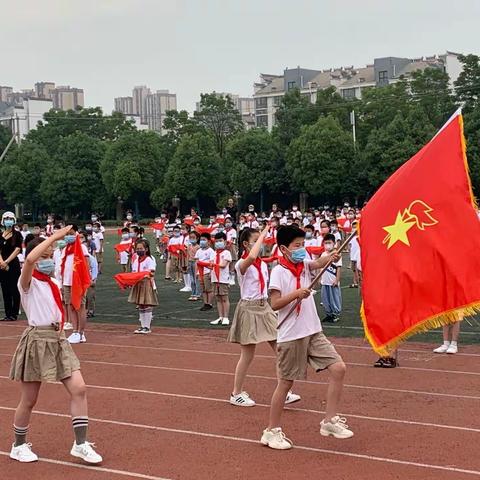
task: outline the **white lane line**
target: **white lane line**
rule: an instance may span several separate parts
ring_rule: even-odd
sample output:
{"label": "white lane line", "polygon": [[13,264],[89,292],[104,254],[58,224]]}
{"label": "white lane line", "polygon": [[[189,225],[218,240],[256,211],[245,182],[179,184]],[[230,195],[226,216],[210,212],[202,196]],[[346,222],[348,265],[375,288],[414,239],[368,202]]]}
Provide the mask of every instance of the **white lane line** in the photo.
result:
{"label": "white lane line", "polygon": [[[342,456],[359,459],[414,467],[473,475],[480,476],[480,471],[463,469],[452,467],[400,460],[375,456],[342,451],[295,445],[294,449],[330,455]],[[103,419],[90,418],[91,421],[122,426],[173,433],[225,440],[254,444],[259,446],[259,441],[253,439],[194,431],[147,425]],[[34,411],[39,414],[71,418],[69,415]],[[82,465],[74,464],[54,460],[50,462],[82,467]],[[148,478],[154,480],[166,480],[155,477],[142,476],[141,478]],[[3,455],[7,452],[1,452]],[[88,469],[93,467],[84,467]],[[115,473],[122,471],[113,471]]]}
{"label": "white lane line", "polygon": [[[99,472],[112,474],[143,479],[148,480],[171,480],[164,477],[153,476],[132,472],[122,470],[110,469],[108,468],[90,465],[84,465],[71,462],[63,461],[47,458],[39,458],[40,462],[53,464],[76,468],[80,469],[97,471]],[[9,452],[0,451],[0,455],[9,457]]]}

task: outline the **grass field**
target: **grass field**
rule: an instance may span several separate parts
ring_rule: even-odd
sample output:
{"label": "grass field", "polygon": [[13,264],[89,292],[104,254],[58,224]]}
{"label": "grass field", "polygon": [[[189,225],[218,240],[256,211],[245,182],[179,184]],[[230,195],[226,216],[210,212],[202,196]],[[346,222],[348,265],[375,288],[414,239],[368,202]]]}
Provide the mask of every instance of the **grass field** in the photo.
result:
{"label": "grass field", "polygon": [[[156,256],[158,263],[156,279],[160,305],[154,312],[153,326],[160,326],[194,328],[211,328],[226,329],[226,327],[212,327],[208,322],[218,317],[216,310],[205,312],[200,312],[201,302],[187,302],[188,294],[179,292],[181,285],[164,280],[165,265]],[[97,301],[96,316],[89,321],[108,323],[119,323],[135,325],[138,317],[134,306],[127,302],[128,291],[121,292],[112,277],[121,270],[115,259],[113,245],[118,242],[118,236],[109,232],[106,236],[104,272],[97,281]],[[363,331],[359,314],[360,298],[358,289],[351,289],[347,287],[352,281],[352,272],[347,268],[349,258],[345,255],[342,277],[343,312],[339,323],[335,325],[324,325],[324,329],[328,335],[340,337],[363,337]],[[480,324],[478,319],[471,321],[473,327],[463,322],[462,329],[461,342],[468,343],[480,343]],[[413,340],[437,343],[442,339],[439,331],[433,331],[411,338]],[[231,305],[230,318],[232,319],[235,306],[239,298],[239,290],[236,286],[231,289]],[[316,299],[321,319],[323,316],[323,308],[319,305],[320,299],[318,294]]]}

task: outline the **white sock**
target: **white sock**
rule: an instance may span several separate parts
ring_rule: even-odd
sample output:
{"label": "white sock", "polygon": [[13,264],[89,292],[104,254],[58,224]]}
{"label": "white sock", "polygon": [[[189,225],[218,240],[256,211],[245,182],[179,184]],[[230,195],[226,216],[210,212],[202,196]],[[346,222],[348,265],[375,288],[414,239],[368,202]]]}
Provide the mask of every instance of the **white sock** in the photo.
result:
{"label": "white sock", "polygon": [[183,274],[184,283],[186,287],[190,287],[191,286],[190,275],[188,274]]}
{"label": "white sock", "polygon": [[457,341],[451,341],[450,345],[453,346],[457,346]]}
{"label": "white sock", "polygon": [[144,327],[150,329],[153,315],[152,311],[148,311],[150,312],[145,312],[144,317]]}
{"label": "white sock", "polygon": [[142,328],[146,326],[145,323],[145,318],[146,312],[142,311],[140,311],[139,314],[139,318],[141,325]]}
{"label": "white sock", "polygon": [[445,346],[449,346],[450,345],[450,341],[446,340],[448,341],[444,341],[443,343]]}

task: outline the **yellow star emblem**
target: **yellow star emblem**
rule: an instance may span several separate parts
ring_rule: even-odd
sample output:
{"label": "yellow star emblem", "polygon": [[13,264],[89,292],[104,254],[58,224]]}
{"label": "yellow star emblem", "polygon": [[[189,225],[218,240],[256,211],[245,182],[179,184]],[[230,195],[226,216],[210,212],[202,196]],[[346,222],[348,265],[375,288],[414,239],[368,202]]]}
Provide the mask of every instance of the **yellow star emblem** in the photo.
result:
{"label": "yellow star emblem", "polygon": [[390,249],[395,243],[399,241],[403,243],[408,246],[410,246],[410,244],[407,233],[416,223],[415,221],[406,221],[399,211],[394,224],[383,228],[388,234],[383,242],[385,243],[388,241],[387,249]]}

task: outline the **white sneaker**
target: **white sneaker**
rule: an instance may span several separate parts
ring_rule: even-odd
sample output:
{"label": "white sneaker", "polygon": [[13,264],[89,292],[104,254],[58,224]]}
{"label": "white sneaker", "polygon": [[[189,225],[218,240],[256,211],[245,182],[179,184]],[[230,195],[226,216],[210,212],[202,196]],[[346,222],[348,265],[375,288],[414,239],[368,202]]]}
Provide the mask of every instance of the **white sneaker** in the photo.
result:
{"label": "white sneaker", "polygon": [[210,322],[211,325],[218,325],[222,323],[223,318],[221,317],[219,317],[219,318]]}
{"label": "white sneaker", "polygon": [[450,346],[450,343],[446,344],[444,343],[439,347],[433,350],[434,353],[446,353]]}
{"label": "white sneaker", "polygon": [[294,403],[301,400],[301,396],[290,391],[289,391],[286,398],[285,403],[285,404],[289,404]]}
{"label": "white sneaker", "polygon": [[134,334],[142,334],[143,332],[143,328],[145,328],[141,326],[137,328],[134,332]]}
{"label": "white sneaker", "polygon": [[82,332],[81,337],[80,343],[85,343],[87,342],[84,332],[83,334]]}
{"label": "white sneaker", "polygon": [[178,291],[182,292],[190,292],[192,291],[191,287],[187,286],[184,287]]}
{"label": "white sneaker", "polygon": [[227,327],[230,323],[229,319],[227,317],[223,317],[221,321],[222,326],[223,325],[227,325]]}
{"label": "white sneaker", "polygon": [[66,331],[67,330],[71,330],[73,329],[73,325],[69,322],[66,322],[64,325],[63,329]]}
{"label": "white sneaker", "polygon": [[12,448],[10,454],[10,458],[18,461],[24,463],[28,463],[38,461],[38,457],[31,449],[32,443],[25,443],[16,447],[12,443]]}
{"label": "white sneaker", "polygon": [[250,398],[249,394],[246,392],[242,392],[234,396],[233,393],[230,397],[230,404],[238,406],[247,407],[252,407],[256,405],[256,404],[254,400]]}
{"label": "white sneaker", "polygon": [[235,280],[234,276],[231,276],[229,280],[229,284],[230,286],[234,286],[235,284]]}
{"label": "white sneaker", "polygon": [[144,327],[140,333],[143,334],[149,334],[151,333],[151,329],[150,329],[146,327]]}
{"label": "white sneaker", "polygon": [[72,344],[77,344],[81,342],[81,336],[79,332],[73,332],[68,338],[69,343]]}
{"label": "white sneaker", "polygon": [[265,429],[261,438],[261,443],[273,449],[277,449],[282,450],[291,449],[294,443],[286,437],[281,428],[275,428],[270,430]]}
{"label": "white sneaker", "polygon": [[70,452],[72,456],[83,459],[86,463],[96,464],[101,463],[103,459],[94,449],[95,443],[86,442],[78,446],[75,441]]}
{"label": "white sneaker", "polygon": [[321,424],[320,433],[323,436],[332,436],[338,439],[344,439],[353,437],[354,433],[348,429],[345,418],[341,418],[338,416],[334,416],[329,423],[324,421],[326,420],[322,420]]}
{"label": "white sneaker", "polygon": [[458,346],[455,344],[450,344],[447,350],[446,351],[447,354],[456,354],[458,351]]}

